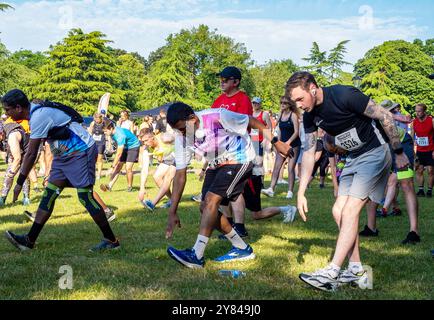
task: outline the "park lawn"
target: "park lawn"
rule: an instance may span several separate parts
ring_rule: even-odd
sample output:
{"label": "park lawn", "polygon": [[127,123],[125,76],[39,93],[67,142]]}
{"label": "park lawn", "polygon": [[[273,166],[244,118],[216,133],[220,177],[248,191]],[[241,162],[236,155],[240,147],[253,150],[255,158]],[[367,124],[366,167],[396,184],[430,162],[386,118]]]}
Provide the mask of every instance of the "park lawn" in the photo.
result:
{"label": "park lawn", "polygon": [[[408,231],[408,220],[406,215],[379,220],[380,238],[361,239],[361,252],[364,263],[373,268],[373,290],[364,290],[347,287],[333,294],[313,290],[298,279],[299,272],[309,272],[325,266],[332,255],[337,235],[337,228],[331,215],[331,208],[334,200],[330,183],[325,190],[319,190],[317,181],[308,192],[310,213],[308,223],[303,223],[298,216],[294,224],[282,224],[280,215],[266,221],[253,221],[247,212],[246,217],[247,227],[250,234],[248,241],[254,248],[257,258],[251,261],[221,265],[211,260],[225,253],[230,247],[228,242],[218,240],[216,231],[205,252],[206,266],[204,270],[191,270],[183,267],[171,259],[166,252],[167,247],[172,245],[179,249],[190,247],[194,244],[198,232],[199,220],[198,204],[190,200],[191,196],[200,192],[201,184],[194,174],[189,174],[187,185],[179,212],[183,228],[176,230],[173,239],[167,241],[164,236],[167,218],[167,210],[158,209],[152,213],[145,211],[137,199],[137,192],[127,193],[125,177],[121,177],[111,193],[100,193],[108,205],[115,208],[117,217],[111,224],[121,242],[122,250],[100,253],[91,253],[87,250],[101,240],[101,234],[78,200],[75,190],[65,190],[56,203],[54,213],[39,237],[36,248],[30,252],[18,252],[3,236],[6,229],[20,234],[27,232],[31,226],[22,213],[25,209],[21,204],[8,205],[0,210],[0,299],[197,299],[282,300],[305,299],[434,299],[434,261],[430,254],[430,249],[434,248],[434,199],[424,199],[420,201],[420,228],[422,243],[415,246],[402,246],[400,242]],[[72,266],[73,273],[73,290],[59,290],[59,268],[64,265]],[[279,186],[275,199],[263,198],[263,206],[282,206],[287,205],[285,187]],[[246,272],[247,276],[241,279],[223,278],[217,274],[220,269],[238,269]],[[41,194],[33,194],[30,211],[35,211]],[[148,192],[153,196],[157,191],[150,177]],[[364,213],[360,223],[360,229],[364,226],[366,218]],[[138,174],[135,178],[136,187],[139,182]],[[106,181],[106,177],[97,183]]]}

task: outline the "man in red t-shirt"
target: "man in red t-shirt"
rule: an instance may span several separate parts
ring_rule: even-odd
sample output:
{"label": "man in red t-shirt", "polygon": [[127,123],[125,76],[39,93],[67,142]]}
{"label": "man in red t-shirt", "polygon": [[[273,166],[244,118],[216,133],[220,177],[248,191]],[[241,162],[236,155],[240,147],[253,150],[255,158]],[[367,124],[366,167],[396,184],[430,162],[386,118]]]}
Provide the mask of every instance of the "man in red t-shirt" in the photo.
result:
{"label": "man in red t-shirt", "polygon": [[248,115],[253,115],[253,109],[252,104],[250,99],[245,92],[240,90],[241,74],[240,70],[237,67],[230,66],[223,69],[218,75],[220,79],[221,88],[223,92],[213,103],[212,108],[224,108],[230,111]]}
{"label": "man in red t-shirt", "polygon": [[425,112],[427,108],[425,104],[417,104],[415,108],[416,118],[412,124],[412,137],[414,137],[417,148],[417,157],[419,163],[417,169],[417,181],[419,184],[419,189],[417,196],[425,197],[424,186],[424,168],[427,167],[429,176],[429,187],[426,196],[428,197],[432,197],[432,192],[434,181],[434,174],[433,170],[434,166],[434,119]]}

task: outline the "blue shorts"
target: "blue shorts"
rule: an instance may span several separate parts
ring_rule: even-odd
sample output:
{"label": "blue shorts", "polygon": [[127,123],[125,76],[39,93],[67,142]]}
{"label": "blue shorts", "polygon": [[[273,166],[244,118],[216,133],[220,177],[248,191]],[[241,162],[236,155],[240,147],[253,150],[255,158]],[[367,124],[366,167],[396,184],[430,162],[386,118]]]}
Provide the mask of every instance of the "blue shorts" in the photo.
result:
{"label": "blue shorts", "polygon": [[52,168],[50,173],[49,182],[54,183],[57,181],[67,181],[69,187],[78,188],[83,188],[95,185],[95,171],[97,155],[97,147],[94,143],[88,150],[63,157],[56,157],[53,159]]}

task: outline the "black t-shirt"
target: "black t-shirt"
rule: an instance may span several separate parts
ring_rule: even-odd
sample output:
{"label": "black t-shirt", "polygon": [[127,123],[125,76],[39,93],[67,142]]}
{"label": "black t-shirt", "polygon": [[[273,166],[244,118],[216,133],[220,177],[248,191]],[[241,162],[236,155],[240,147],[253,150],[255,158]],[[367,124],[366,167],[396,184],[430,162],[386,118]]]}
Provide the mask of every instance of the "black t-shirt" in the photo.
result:
{"label": "black t-shirt", "polygon": [[387,139],[379,122],[365,116],[364,113],[370,100],[370,98],[354,87],[339,85],[323,88],[324,96],[324,100],[322,104],[317,106],[310,112],[305,112],[303,121],[306,134],[316,132],[319,127],[329,134],[335,137],[335,144],[348,151],[351,157],[356,157],[362,154],[380,146],[385,143]]}

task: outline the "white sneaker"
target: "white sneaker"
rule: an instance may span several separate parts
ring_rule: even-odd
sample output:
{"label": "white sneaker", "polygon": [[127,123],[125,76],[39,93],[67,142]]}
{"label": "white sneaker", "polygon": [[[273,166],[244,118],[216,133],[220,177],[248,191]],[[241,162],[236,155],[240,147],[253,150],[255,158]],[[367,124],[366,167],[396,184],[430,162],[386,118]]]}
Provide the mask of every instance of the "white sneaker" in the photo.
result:
{"label": "white sneaker", "polygon": [[291,223],[294,221],[296,216],[297,208],[292,206],[289,206],[285,208],[287,208],[288,209],[283,212],[284,216],[283,223]]}
{"label": "white sneaker", "polygon": [[277,184],[280,185],[288,185],[289,184],[288,181],[281,179],[283,180],[278,180]]}
{"label": "white sneaker", "polygon": [[329,267],[322,269],[318,270],[312,273],[302,273],[298,276],[301,280],[317,289],[325,291],[332,292],[336,291],[339,286],[338,278],[339,276],[335,276],[335,271]]}
{"label": "white sneaker", "polygon": [[293,197],[293,192],[292,191],[288,191],[286,198],[287,199],[292,199]]}
{"label": "white sneaker", "polygon": [[272,198],[273,196],[274,198],[274,191],[270,188],[266,189],[262,189],[261,192],[261,193],[267,196]]}

